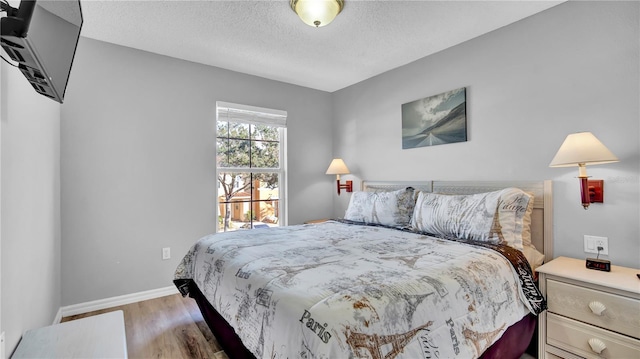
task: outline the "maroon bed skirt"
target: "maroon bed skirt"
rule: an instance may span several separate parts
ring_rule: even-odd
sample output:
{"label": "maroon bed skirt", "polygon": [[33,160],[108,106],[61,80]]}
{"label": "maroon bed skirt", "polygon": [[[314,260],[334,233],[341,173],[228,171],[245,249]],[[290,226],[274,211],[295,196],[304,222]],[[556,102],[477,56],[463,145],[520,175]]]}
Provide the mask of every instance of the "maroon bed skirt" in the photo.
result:
{"label": "maroon bed skirt", "polygon": [[[537,317],[532,314],[529,314],[506,330],[502,337],[484,352],[480,358],[485,359],[518,359],[525,351],[537,358],[537,344],[535,340],[532,341],[536,327]],[[221,346],[229,358],[234,359],[255,359],[254,355],[246,349],[232,327],[226,321],[211,305],[193,281],[188,282],[189,296],[195,300],[202,313],[204,319]]]}

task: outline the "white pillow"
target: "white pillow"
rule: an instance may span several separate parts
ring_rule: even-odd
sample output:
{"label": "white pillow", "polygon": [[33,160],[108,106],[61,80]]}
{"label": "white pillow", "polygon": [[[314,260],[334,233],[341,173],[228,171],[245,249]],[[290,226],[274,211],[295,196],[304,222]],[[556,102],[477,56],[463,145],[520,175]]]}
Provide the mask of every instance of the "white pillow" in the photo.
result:
{"label": "white pillow", "polygon": [[523,222],[522,226],[523,226],[522,233],[523,247],[528,245],[533,246],[531,236],[531,219],[534,203],[534,197],[531,193],[530,196],[526,212],[522,220]]}
{"label": "white pillow", "polygon": [[415,206],[414,191],[413,187],[409,187],[401,190],[385,192],[369,192],[357,191],[352,194],[348,207],[345,214],[345,219],[358,222],[362,222],[370,224],[379,224],[388,226],[401,227],[408,226]]}
{"label": "white pillow", "polygon": [[497,243],[498,237],[491,237],[494,219],[499,198],[500,191],[468,195],[451,195],[420,192],[417,199],[411,223],[414,230],[422,232],[450,237]]}
{"label": "white pillow", "polygon": [[540,253],[533,245],[525,245],[522,251],[524,255],[529,263],[532,270],[534,274],[538,267],[543,264],[545,258],[544,254]]}
{"label": "white pillow", "polygon": [[504,243],[516,249],[523,250],[524,243],[531,245],[531,234],[530,229],[531,217],[531,213],[533,209],[533,195],[527,193],[517,188],[509,188],[501,190],[497,208],[496,219],[491,231],[491,238],[498,243]]}

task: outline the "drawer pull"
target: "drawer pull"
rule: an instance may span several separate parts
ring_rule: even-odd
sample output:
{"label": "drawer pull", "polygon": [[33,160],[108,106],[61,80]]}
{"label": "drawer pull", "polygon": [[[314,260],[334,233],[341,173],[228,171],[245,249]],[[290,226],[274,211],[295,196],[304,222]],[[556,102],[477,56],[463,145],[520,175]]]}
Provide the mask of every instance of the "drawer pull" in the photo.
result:
{"label": "drawer pull", "polygon": [[588,340],[588,344],[589,344],[593,352],[600,354],[606,349],[606,345],[601,340],[594,338],[592,338]]}
{"label": "drawer pull", "polygon": [[604,311],[606,308],[604,304],[600,302],[596,301],[593,301],[589,303],[589,307],[594,314],[600,316],[601,316]]}

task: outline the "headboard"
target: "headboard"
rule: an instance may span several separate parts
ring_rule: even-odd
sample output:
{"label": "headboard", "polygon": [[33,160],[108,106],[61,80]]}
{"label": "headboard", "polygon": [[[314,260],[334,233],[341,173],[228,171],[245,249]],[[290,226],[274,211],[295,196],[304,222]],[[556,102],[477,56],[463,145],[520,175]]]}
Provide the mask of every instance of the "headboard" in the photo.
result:
{"label": "headboard", "polygon": [[370,181],[364,180],[361,187],[363,191],[391,191],[405,188],[411,186],[417,190],[437,193],[460,194],[471,194],[494,191],[511,187],[516,187],[534,195],[534,206],[531,221],[531,233],[533,245],[545,255],[545,263],[553,259],[553,240],[552,181],[548,180],[540,181],[414,181]]}

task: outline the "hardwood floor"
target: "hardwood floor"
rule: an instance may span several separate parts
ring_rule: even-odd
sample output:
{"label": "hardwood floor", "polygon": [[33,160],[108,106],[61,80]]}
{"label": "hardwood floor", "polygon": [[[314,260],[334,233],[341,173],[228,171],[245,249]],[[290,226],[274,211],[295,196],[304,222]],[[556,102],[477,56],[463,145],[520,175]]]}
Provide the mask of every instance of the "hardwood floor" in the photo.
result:
{"label": "hardwood floor", "polygon": [[[117,310],[122,310],[124,315],[128,357],[133,359],[140,358],[169,358],[173,359],[186,358],[198,358],[229,359],[222,349],[204,321],[196,303],[193,299],[177,294],[154,299],[63,318],[62,322],[73,320]],[[535,359],[531,355],[525,354],[519,359]]]}
{"label": "hardwood floor", "polygon": [[193,299],[177,294],[121,306],[63,318],[62,322],[73,320],[117,310],[122,310],[124,315],[128,354],[128,358],[201,358],[228,359],[203,319],[196,303]]}

